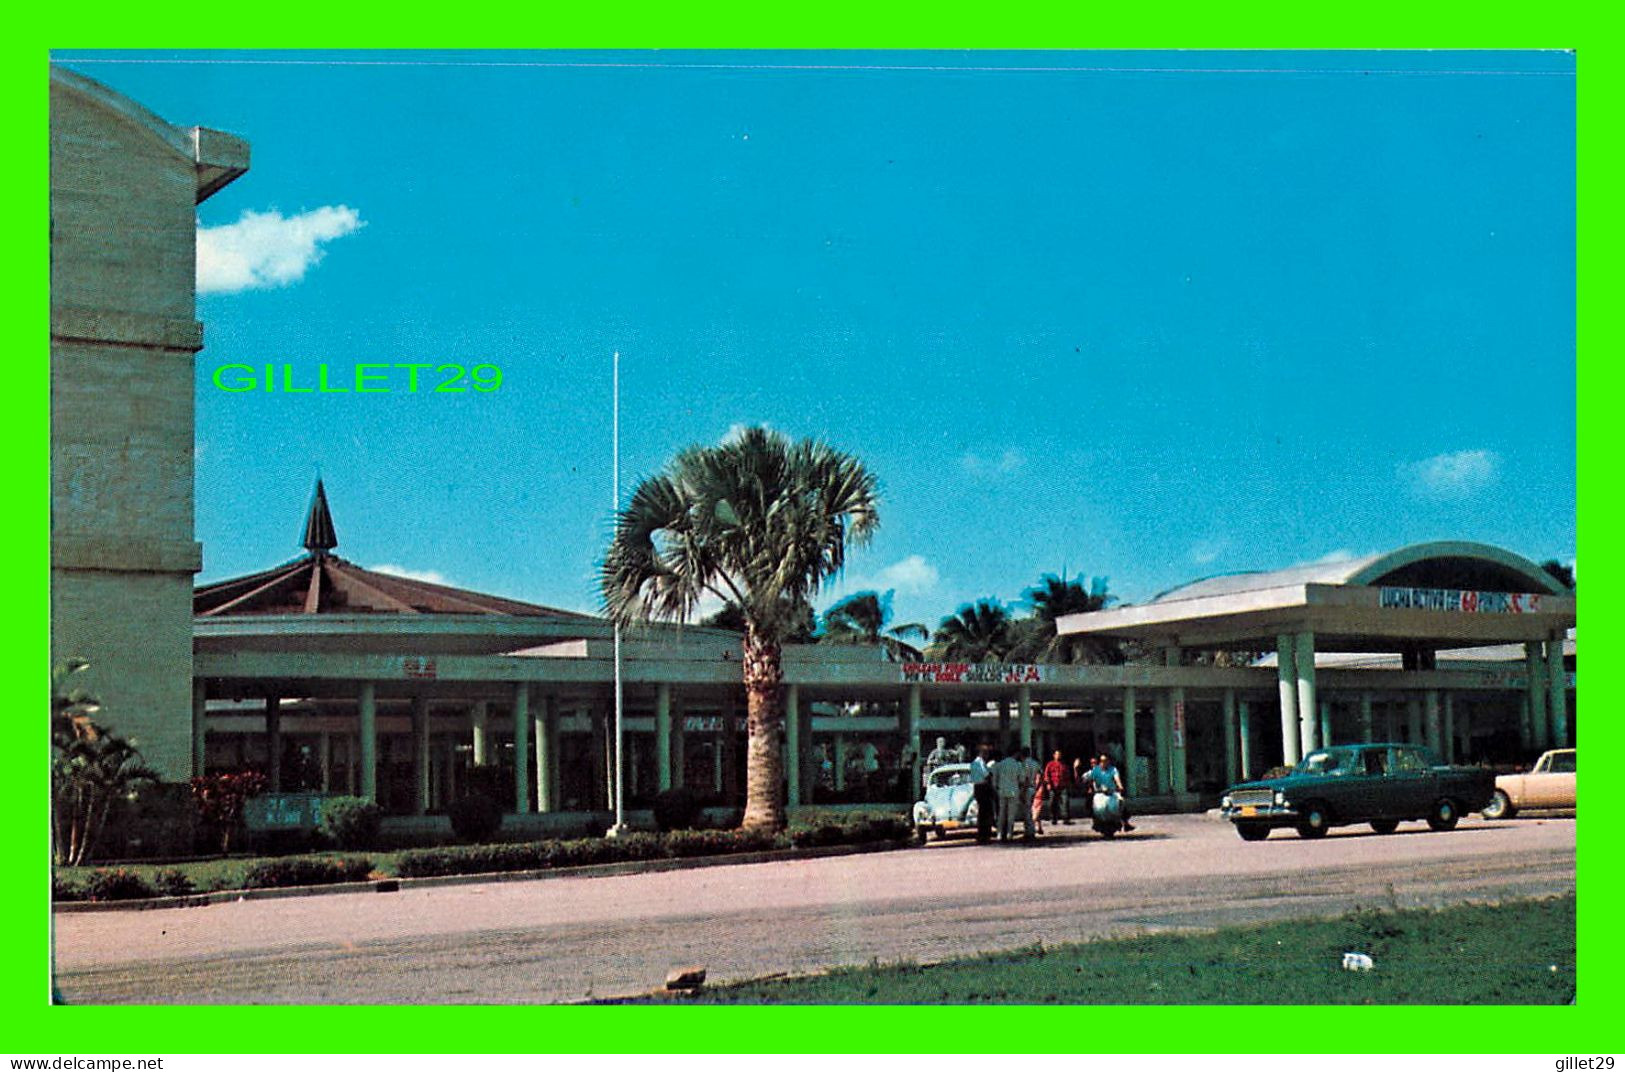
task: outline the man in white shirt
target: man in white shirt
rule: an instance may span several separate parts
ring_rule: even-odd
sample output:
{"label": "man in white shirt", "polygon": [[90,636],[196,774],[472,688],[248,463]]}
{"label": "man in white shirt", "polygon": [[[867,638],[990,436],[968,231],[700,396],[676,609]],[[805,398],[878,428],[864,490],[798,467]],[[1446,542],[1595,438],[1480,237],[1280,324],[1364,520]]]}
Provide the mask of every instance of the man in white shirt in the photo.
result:
{"label": "man in white shirt", "polygon": [[977,838],[980,843],[991,840],[997,812],[997,796],[993,789],[991,778],[992,765],[990,745],[983,744],[979,747],[978,754],[971,760],[970,771],[974,797],[978,811],[978,827]]}
{"label": "man in white shirt", "polygon": [[998,798],[998,835],[1000,842],[1010,842],[1017,811],[1022,805],[1022,787],[1028,776],[1022,761],[1013,754],[1000,759],[994,764],[992,772],[992,783]]}

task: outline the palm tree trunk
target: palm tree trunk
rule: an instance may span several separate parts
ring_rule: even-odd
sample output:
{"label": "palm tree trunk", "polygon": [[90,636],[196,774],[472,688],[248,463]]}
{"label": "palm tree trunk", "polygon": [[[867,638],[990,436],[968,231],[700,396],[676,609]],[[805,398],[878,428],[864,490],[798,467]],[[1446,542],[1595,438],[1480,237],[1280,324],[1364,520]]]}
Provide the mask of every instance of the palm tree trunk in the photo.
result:
{"label": "palm tree trunk", "polygon": [[746,694],[748,730],[746,785],[746,804],[742,824],[743,829],[779,831],[786,826],[786,813],[783,796],[784,768],[783,736],[784,732],[780,694],[782,683],[781,647],[777,640],[761,636],[753,624],[748,621],[743,647],[742,670]]}

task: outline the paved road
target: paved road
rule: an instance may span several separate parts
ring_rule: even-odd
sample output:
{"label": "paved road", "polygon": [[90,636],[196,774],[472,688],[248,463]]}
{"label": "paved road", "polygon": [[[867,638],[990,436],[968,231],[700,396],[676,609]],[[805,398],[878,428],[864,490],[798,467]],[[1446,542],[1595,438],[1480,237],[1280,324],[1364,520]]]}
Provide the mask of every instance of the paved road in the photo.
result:
{"label": "paved road", "polygon": [[1063,835],[1027,848],[948,841],[918,851],[728,866],[666,873],[469,885],[220,904],[197,908],[55,915],[58,986],[72,1003],[538,1003],[631,993],[657,987],[674,964],[706,964],[712,982],[881,960],[935,961],[978,951],[1137,932],[1333,914],[1359,906],[1418,906],[1558,893],[1575,889],[1575,824],[1573,819],[1468,821],[1450,834],[1436,834],[1415,823],[1386,838],[1357,827],[1311,842],[1280,831],[1263,843],[1242,843],[1224,822],[1200,816],[1151,816],[1112,843],[1086,835],[1082,826],[1060,827]]}

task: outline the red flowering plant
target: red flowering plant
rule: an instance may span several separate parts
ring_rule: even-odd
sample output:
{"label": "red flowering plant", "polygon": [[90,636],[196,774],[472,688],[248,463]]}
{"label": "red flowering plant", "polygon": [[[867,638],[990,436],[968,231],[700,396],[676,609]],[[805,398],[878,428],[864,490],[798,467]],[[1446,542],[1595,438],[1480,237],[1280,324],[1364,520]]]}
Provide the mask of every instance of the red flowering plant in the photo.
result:
{"label": "red flowering plant", "polygon": [[190,781],[191,792],[200,819],[219,833],[222,856],[228,853],[232,835],[241,823],[245,802],[269,788],[269,778],[255,769],[193,777]]}

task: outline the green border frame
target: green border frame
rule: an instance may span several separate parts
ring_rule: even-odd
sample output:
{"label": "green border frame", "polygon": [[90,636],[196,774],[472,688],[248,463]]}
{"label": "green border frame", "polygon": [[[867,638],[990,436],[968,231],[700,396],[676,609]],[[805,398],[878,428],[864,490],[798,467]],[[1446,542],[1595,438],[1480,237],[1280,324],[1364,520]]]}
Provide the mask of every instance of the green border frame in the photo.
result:
{"label": "green border frame", "polygon": [[[119,4],[79,0],[12,26],[6,48],[4,121],[12,138],[3,210],[12,235],[4,324],[11,341],[5,431],[12,467],[9,520],[0,537],[17,569],[10,584],[12,748],[0,751],[12,804],[6,839],[14,865],[0,893],[14,927],[3,987],[7,1050],[15,1054],[306,1052],[918,1052],[926,1045],[917,1010],[886,1007],[836,1008],[327,1007],[87,1008],[48,1006],[47,869],[46,772],[27,713],[43,700],[48,660],[48,457],[47,64],[49,48],[387,47],[1040,48],[1576,48],[1585,91],[1579,98],[1579,243],[1582,354],[1578,396],[1581,519],[1586,533],[1588,606],[1613,608],[1619,571],[1610,541],[1618,512],[1609,478],[1619,374],[1607,345],[1617,336],[1618,65],[1614,24],[1566,5],[1369,4],[1311,12],[1305,4],[1162,4],[1148,15],[1059,3],[958,9],[938,4],[806,4],[774,10],[735,1],[702,9],[642,4],[556,10],[522,7],[460,10],[456,22],[406,5],[279,3],[274,8]],[[1067,1007],[1048,1010],[999,1047],[1089,1051],[1229,1052],[1322,1050],[1328,1038],[1385,1051],[1586,1054],[1616,1051],[1620,929],[1611,901],[1620,871],[1617,834],[1604,796],[1581,825],[1580,998],[1576,1008],[1278,1008],[1253,1016],[1223,1007],[1126,1007],[1101,1020],[1101,1009]],[[1608,612],[1586,622],[1588,651],[1616,651],[1617,616]],[[1587,752],[1612,756],[1620,735],[1602,716],[1585,724]],[[1588,695],[1605,702],[1621,673],[1600,660],[1588,665]],[[962,1009],[949,1032],[974,1029]]]}

